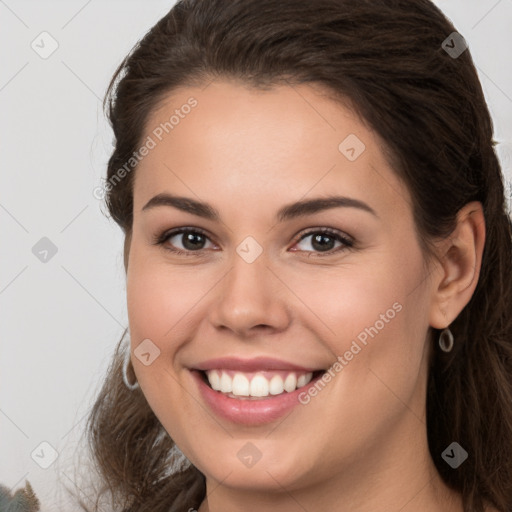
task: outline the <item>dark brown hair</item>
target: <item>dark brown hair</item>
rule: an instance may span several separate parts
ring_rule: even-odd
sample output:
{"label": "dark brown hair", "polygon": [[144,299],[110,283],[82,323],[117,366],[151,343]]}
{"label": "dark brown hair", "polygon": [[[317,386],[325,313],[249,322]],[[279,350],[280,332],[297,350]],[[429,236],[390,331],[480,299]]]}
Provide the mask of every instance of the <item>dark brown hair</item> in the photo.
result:
{"label": "dark brown hair", "polygon": [[[393,169],[410,190],[415,221],[427,257],[434,239],[450,235],[460,208],[474,200],[482,202],[486,224],[486,239],[480,277],[472,299],[451,326],[456,342],[452,353],[431,352],[427,398],[427,429],[430,454],[444,482],[462,494],[465,512],[483,512],[486,501],[502,512],[512,510],[512,229],[505,202],[503,180],[494,148],[492,123],[469,50],[454,59],[440,45],[456,29],[429,0],[180,0],[136,45],[116,71],[104,100],[115,137],[115,148],[108,162],[108,181],[124,166],[143,141],[148,117],[165,97],[179,86],[204,85],[215,78],[232,79],[257,88],[306,83],[321,84],[341,101],[349,101],[353,108],[383,140]],[[122,351],[120,341],[103,386],[88,421],[88,438],[103,485],[121,509],[140,512],[183,511],[199,506],[205,496],[205,478],[196,467],[169,476],[167,456],[173,444],[139,390],[129,392],[121,378]],[[132,222],[134,170],[107,189],[106,203],[112,217],[125,232],[125,266]],[[454,470],[440,456],[454,440],[470,454],[467,460]],[[440,332],[431,328],[432,345]]]}

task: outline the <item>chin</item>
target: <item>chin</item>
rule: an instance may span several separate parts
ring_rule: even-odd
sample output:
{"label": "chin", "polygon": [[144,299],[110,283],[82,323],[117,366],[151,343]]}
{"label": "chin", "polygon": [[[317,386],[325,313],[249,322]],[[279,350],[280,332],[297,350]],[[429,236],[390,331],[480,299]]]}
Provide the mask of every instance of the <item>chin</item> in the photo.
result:
{"label": "chin", "polygon": [[[301,481],[304,485],[311,483],[313,469],[311,463],[302,468],[296,456],[292,452],[288,456],[283,451],[283,444],[279,443],[273,450],[271,446],[262,447],[261,459],[257,460],[258,456],[254,444],[262,444],[256,439],[253,445],[250,441],[237,441],[231,443],[228,448],[212,455],[210,459],[201,464],[200,459],[198,469],[208,478],[227,486],[247,491],[272,492],[282,492],[284,486],[286,489],[301,488]],[[227,457],[225,452],[233,452],[232,456]]]}

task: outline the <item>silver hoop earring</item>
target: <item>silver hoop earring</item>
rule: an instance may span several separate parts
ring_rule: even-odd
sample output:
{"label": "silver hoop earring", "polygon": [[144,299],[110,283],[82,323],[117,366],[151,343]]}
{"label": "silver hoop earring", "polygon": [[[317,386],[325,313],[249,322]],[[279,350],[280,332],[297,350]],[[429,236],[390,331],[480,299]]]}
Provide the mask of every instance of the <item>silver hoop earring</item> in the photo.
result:
{"label": "silver hoop earring", "polygon": [[134,391],[140,387],[137,381],[133,384],[129,382],[128,375],[128,367],[131,361],[131,357],[130,344],[128,343],[127,351],[126,349],[125,353],[122,368],[122,377],[125,385],[130,391]]}
{"label": "silver hoop earring", "polygon": [[442,351],[447,353],[451,351],[454,345],[454,337],[450,329],[446,328],[440,333],[439,337],[439,341],[438,339],[439,346]]}

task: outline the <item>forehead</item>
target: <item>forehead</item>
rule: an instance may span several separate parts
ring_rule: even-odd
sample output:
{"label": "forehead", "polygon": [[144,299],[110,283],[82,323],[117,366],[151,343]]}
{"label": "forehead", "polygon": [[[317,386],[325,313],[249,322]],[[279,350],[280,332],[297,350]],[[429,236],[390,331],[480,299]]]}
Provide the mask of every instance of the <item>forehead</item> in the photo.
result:
{"label": "forehead", "polygon": [[266,90],[259,90],[237,82],[216,80],[204,87],[186,87],[175,90],[163,100],[147,119],[143,141],[148,141],[152,147],[140,162],[135,173],[134,206],[138,208],[153,195],[163,191],[173,191],[202,197],[235,198],[250,202],[262,197],[288,198],[296,200],[310,192],[321,194],[331,193],[335,189],[339,192],[391,204],[399,198],[408,201],[407,191],[390,167],[384,155],[382,141],[347,105],[333,99],[326,90],[316,84],[282,85]]}

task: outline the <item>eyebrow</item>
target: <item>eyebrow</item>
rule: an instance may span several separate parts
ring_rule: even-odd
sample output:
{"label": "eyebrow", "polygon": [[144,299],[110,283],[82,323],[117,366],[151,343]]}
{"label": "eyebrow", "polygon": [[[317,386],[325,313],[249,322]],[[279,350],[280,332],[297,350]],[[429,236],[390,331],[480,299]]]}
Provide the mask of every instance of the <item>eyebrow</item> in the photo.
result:
{"label": "eyebrow", "polygon": [[[378,216],[374,209],[362,201],[352,198],[340,196],[330,196],[323,198],[316,198],[300,201],[286,205],[277,212],[276,216],[277,222],[282,222],[296,218],[313,214],[332,208],[341,207],[356,208],[371,214],[378,218]],[[143,206],[142,211],[148,210],[156,207],[163,206],[173,207],[185,212],[204,218],[208,220],[220,222],[220,215],[217,210],[207,203],[201,202],[190,198],[172,195],[167,193],[162,193],[155,196],[151,199]]]}

